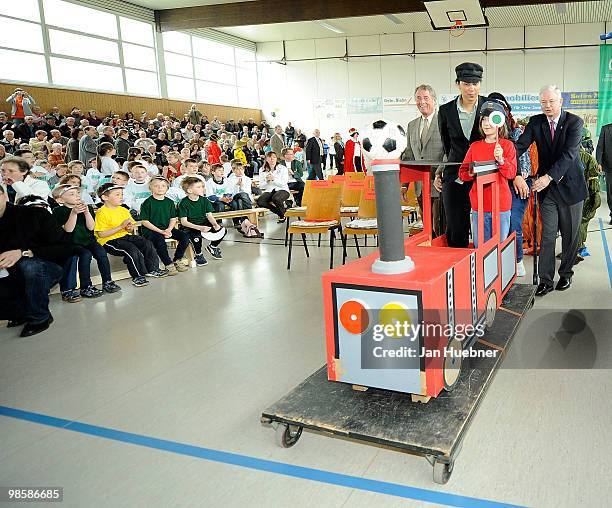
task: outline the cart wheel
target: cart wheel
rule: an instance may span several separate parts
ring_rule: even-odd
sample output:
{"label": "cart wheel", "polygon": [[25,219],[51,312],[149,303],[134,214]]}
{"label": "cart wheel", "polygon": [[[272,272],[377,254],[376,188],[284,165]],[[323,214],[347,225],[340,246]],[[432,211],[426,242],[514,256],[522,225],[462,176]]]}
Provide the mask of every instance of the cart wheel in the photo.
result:
{"label": "cart wheel", "polygon": [[276,428],[276,441],[279,446],[283,448],[289,448],[295,445],[300,438],[303,430],[303,427],[284,424],[280,422]]}
{"label": "cart wheel", "polygon": [[495,318],[497,307],[497,295],[493,289],[489,294],[488,298],[487,298],[485,323],[487,328],[490,328],[493,324]]}
{"label": "cart wheel", "polygon": [[433,466],[433,479],[435,483],[440,484],[446,484],[449,480],[452,474],[453,467],[454,465],[454,461],[448,462],[444,462],[436,460]]}
{"label": "cart wheel", "polygon": [[449,353],[451,350],[455,353],[451,356],[444,355],[443,372],[443,376],[444,386],[447,391],[451,391],[456,384],[460,376],[462,361],[462,357],[460,353],[462,350],[462,343],[455,338],[451,338],[447,344],[446,349]]}

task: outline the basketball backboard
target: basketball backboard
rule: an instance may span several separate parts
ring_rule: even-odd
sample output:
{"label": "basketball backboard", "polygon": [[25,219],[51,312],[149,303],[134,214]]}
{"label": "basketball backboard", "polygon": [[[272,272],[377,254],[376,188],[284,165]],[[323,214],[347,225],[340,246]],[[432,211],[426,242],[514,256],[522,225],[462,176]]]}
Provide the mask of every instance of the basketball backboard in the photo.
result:
{"label": "basketball backboard", "polygon": [[452,29],[459,25],[464,28],[480,27],[484,27],[488,26],[488,21],[478,0],[435,0],[423,2],[430,18],[432,26],[435,30],[447,30]]}

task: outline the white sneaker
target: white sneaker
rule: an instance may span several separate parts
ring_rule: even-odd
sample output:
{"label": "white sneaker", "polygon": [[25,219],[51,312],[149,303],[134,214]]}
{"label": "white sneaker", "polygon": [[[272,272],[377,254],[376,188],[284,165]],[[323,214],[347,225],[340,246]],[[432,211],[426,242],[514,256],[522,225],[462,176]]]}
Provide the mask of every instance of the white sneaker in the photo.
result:
{"label": "white sneaker", "polygon": [[522,260],[519,262],[517,262],[517,275],[518,277],[522,277],[526,275],[526,271],[524,266],[524,262]]}

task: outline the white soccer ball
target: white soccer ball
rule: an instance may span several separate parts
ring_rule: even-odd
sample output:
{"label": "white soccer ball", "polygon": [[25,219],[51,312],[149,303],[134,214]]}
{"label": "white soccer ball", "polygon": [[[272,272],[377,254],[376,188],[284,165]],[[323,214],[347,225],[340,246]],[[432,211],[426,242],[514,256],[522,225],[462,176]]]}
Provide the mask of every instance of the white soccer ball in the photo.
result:
{"label": "white soccer ball", "polygon": [[362,140],[362,144],[366,157],[370,161],[376,159],[399,159],[407,144],[407,140],[405,131],[401,126],[381,119],[373,122],[365,132]]}

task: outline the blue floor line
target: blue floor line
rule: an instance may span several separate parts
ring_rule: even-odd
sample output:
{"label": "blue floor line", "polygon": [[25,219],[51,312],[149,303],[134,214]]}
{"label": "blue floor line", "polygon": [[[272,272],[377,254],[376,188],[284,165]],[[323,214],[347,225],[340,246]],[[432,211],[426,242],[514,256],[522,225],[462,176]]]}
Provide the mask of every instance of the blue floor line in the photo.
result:
{"label": "blue floor line", "polygon": [[604,253],[607,265],[608,272],[610,285],[612,290],[612,259],[606,237],[604,229],[604,223],[602,219],[603,218],[599,218],[599,223],[601,236],[603,245]]}
{"label": "blue floor line", "polygon": [[477,508],[508,508],[517,506],[509,504],[412,487],[305,467],[273,461],[176,442],[146,436],[88,424],[8,407],[0,405],[0,415],[21,420],[125,443],[226,464],[339,486],[415,500],[423,501],[447,506]]}

